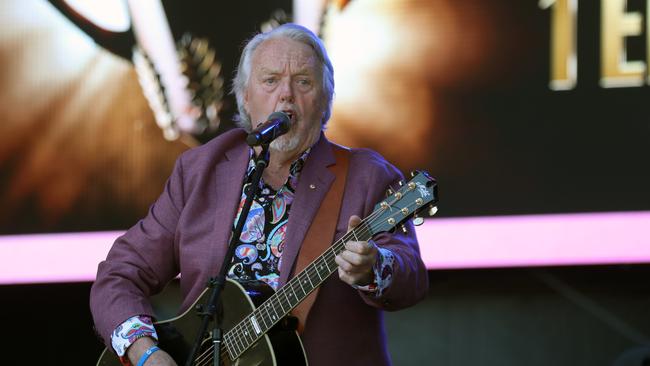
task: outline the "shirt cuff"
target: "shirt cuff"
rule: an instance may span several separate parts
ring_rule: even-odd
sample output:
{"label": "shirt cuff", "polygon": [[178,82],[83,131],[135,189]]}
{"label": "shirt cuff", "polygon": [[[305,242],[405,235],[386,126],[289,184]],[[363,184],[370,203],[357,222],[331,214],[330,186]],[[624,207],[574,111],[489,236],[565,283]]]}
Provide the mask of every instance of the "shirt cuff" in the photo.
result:
{"label": "shirt cuff", "polygon": [[111,335],[111,343],[113,348],[119,357],[122,364],[126,365],[130,364],[126,355],[126,350],[138,339],[144,337],[150,337],[157,341],[158,337],[151,318],[149,316],[139,315],[128,319],[117,327]]}
{"label": "shirt cuff", "polygon": [[364,286],[352,286],[356,289],[371,294],[375,297],[380,297],[390,285],[392,281],[394,259],[394,255],[390,250],[378,247],[371,239],[371,242],[378,248],[378,258],[373,268],[374,278],[372,283]]}

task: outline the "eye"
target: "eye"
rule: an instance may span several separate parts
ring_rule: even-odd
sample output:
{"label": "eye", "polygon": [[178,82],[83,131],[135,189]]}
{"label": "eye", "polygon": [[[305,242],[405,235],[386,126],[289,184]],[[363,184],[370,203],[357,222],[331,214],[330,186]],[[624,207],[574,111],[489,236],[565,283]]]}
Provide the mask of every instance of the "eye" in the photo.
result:
{"label": "eye", "polygon": [[268,77],[263,80],[263,83],[266,85],[274,85],[277,81],[278,80],[274,77]]}
{"label": "eye", "polygon": [[297,84],[301,86],[310,86],[312,83],[310,79],[305,78],[301,78],[297,80]]}

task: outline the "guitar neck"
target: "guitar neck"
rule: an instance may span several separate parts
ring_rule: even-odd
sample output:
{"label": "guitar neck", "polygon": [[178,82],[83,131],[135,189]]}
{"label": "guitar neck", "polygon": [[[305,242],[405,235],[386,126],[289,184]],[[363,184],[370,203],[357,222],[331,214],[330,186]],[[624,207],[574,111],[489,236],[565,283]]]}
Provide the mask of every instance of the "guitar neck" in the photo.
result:
{"label": "guitar neck", "polygon": [[349,241],[365,241],[370,240],[372,236],[369,224],[364,220],[356,227],[347,233],[333,244],[322,254],[311,263],[301,272],[279,289],[267,300],[225,334],[224,339],[227,348],[233,358],[237,358],[301,302],[312,292],[317,288],[333,273],[337,270],[338,266],[335,261],[335,257],[344,250],[344,244]]}

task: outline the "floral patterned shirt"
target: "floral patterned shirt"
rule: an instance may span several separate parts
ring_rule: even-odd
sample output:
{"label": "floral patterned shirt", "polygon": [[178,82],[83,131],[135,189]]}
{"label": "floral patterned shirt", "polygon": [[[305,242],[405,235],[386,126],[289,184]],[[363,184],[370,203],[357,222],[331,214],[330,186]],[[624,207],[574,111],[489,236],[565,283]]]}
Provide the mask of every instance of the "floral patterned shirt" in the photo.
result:
{"label": "floral patterned shirt", "polygon": [[[291,166],[289,172],[289,176],[283,186],[276,191],[261,179],[259,183],[259,194],[253,201],[237,245],[228,275],[231,278],[244,281],[249,280],[261,280],[277,291],[285,238],[289,213],[300,173],[310,150],[306,150]],[[239,207],[233,226],[233,231],[241,213],[255,170],[255,158],[251,152],[248,168],[244,180]]]}

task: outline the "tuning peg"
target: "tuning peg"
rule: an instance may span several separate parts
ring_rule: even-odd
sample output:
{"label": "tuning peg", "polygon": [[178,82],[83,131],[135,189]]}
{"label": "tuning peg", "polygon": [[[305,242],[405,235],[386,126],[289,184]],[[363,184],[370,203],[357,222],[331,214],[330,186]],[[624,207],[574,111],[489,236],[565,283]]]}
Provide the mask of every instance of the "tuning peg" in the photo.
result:
{"label": "tuning peg", "polygon": [[419,226],[423,224],[424,220],[423,218],[418,216],[414,216],[413,219],[413,223],[415,226]]}
{"label": "tuning peg", "polygon": [[418,171],[417,171],[413,170],[415,171],[410,171],[410,175],[411,177],[415,177],[418,173]]}
{"label": "tuning peg", "polygon": [[408,234],[408,231],[406,227],[404,226],[406,225],[400,225],[401,232],[402,231],[404,234]]}
{"label": "tuning peg", "polygon": [[386,191],[386,195],[387,197],[392,195],[393,193],[394,195],[394,191],[390,188],[389,187]]}
{"label": "tuning peg", "polygon": [[429,216],[433,216],[437,213],[438,209],[437,206],[431,205],[428,212]]}
{"label": "tuning peg", "polygon": [[404,181],[402,180],[401,179],[398,183],[398,184],[400,187],[404,185]]}

